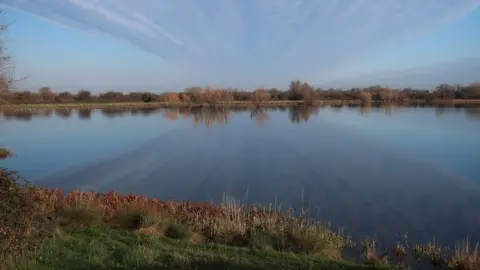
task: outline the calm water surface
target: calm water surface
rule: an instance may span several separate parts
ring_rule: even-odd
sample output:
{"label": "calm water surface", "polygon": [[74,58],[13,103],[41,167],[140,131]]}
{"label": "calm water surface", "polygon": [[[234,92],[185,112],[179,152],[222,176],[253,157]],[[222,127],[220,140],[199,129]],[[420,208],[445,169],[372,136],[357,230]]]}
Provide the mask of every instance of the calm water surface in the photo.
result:
{"label": "calm water surface", "polygon": [[223,192],[253,204],[273,203],[285,210],[288,206],[308,208],[310,212],[337,227],[342,225],[354,236],[374,235],[390,240],[398,233],[409,232],[410,237],[425,241],[435,237],[445,243],[454,243],[467,235],[480,241],[480,108],[383,108],[325,107],[321,108],[298,108],[239,110],[183,110],[171,109],[128,111],[89,110],[71,111],[46,111],[29,114],[2,113],[0,119],[0,145],[13,149],[17,156],[0,164],[5,167],[16,170],[39,186],[101,191],[117,190],[168,199],[203,201],[219,201]]}

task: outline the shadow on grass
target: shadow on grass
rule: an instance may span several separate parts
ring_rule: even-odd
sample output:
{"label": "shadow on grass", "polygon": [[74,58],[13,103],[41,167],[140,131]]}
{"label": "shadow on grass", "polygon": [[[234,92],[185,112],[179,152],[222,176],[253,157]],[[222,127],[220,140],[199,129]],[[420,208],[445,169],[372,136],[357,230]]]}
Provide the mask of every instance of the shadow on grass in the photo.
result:
{"label": "shadow on grass", "polygon": [[132,268],[131,266],[119,267],[114,268],[106,267],[93,266],[84,265],[76,267],[73,261],[72,266],[67,269],[75,270],[86,269],[97,270],[118,269],[116,270],[127,269],[150,270],[177,269],[192,269],[203,270],[216,269],[245,270],[270,269],[274,270],[281,269],[345,269],[386,269],[373,266],[369,266],[353,265],[349,266],[341,264],[334,263],[320,267],[316,266],[305,265],[304,267],[298,267],[292,268],[289,266],[274,265],[268,266],[263,265],[261,266],[249,266],[238,264],[221,261],[214,261],[206,263],[205,262],[193,263],[187,267],[165,266],[140,266]]}
{"label": "shadow on grass", "polygon": [[385,269],[379,266],[369,266],[356,264],[342,260],[332,260],[322,256],[314,256],[303,254],[284,253],[280,252],[209,244],[193,244],[180,240],[161,237],[152,237],[120,230],[101,228],[88,228],[82,229],[78,228],[71,230],[57,230],[49,242],[45,243],[41,251],[34,255],[33,260],[27,260],[19,267],[14,269],[246,269],[375,269]]}

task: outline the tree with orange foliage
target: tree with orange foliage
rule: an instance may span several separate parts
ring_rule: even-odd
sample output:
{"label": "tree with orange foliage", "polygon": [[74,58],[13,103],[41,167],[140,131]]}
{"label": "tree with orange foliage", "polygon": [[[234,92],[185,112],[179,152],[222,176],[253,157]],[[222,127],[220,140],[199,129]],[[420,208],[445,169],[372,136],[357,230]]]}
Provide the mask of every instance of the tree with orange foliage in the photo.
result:
{"label": "tree with orange foliage", "polygon": [[162,101],[170,103],[180,103],[180,98],[178,94],[179,93],[171,92],[167,92],[162,95]]}
{"label": "tree with orange foliage", "polygon": [[256,104],[258,105],[265,101],[267,101],[271,100],[271,94],[269,91],[262,88],[257,88],[252,94],[252,101]]}
{"label": "tree with orange foliage", "polygon": [[372,94],[366,90],[364,90],[360,92],[360,99],[361,99],[363,103],[371,103],[372,99]]}
{"label": "tree with orange foliage", "polygon": [[389,102],[393,100],[393,93],[392,89],[388,88],[382,88],[381,90],[380,88],[379,94],[380,100],[383,102]]}
{"label": "tree with orange foliage", "polygon": [[186,103],[187,103],[187,104],[192,102],[192,100],[190,96],[186,93],[181,93],[179,94],[181,102]]}
{"label": "tree with orange foliage", "polygon": [[203,90],[203,96],[202,100],[205,102],[209,103],[210,105],[214,105],[220,102],[224,103],[233,101],[233,97],[232,93],[228,92],[223,89],[217,89],[209,87],[207,87],[207,88]]}

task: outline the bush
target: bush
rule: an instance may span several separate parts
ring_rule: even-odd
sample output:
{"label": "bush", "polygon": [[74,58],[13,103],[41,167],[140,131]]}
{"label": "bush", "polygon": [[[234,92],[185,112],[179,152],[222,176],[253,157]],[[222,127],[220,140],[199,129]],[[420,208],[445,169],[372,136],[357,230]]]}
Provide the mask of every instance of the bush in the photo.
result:
{"label": "bush", "polygon": [[9,158],[9,157],[13,156],[13,154],[9,149],[5,148],[0,148],[0,160],[3,159]]}
{"label": "bush", "polygon": [[25,215],[24,213],[32,209],[28,194],[28,189],[29,185],[15,172],[6,170],[5,168],[0,168],[0,261],[4,262],[16,256],[20,251],[25,250],[31,244],[28,232],[33,222],[34,213]]}
{"label": "bush", "polygon": [[152,95],[148,93],[144,93],[142,96],[142,101],[146,103],[152,102],[153,100],[153,99]]}
{"label": "bush", "polygon": [[60,213],[59,220],[61,226],[88,227],[96,226],[100,224],[102,220],[101,213],[95,209],[91,209],[85,206],[78,206],[80,207],[75,207],[63,209],[64,210]]}
{"label": "bush", "polygon": [[82,101],[90,101],[92,98],[91,92],[87,90],[80,90],[77,95],[77,100]]}

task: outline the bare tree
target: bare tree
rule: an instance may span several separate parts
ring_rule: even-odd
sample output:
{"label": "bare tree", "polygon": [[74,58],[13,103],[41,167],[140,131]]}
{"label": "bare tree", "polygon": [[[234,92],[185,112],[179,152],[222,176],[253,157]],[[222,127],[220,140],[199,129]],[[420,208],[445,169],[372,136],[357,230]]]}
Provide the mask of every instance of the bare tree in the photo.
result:
{"label": "bare tree", "polygon": [[292,80],[289,85],[289,99],[294,100],[303,100],[306,106],[307,105],[313,105],[313,104],[315,97],[314,89],[307,83],[302,83],[301,81],[297,80],[296,81]]}
{"label": "bare tree", "polygon": [[383,88],[379,90],[379,96],[381,101],[384,102],[388,102],[392,101],[393,98],[393,94],[392,89],[388,88]]}
{"label": "bare tree", "polygon": [[464,88],[462,92],[466,98],[475,99],[480,99],[480,82],[476,82],[478,83],[473,83],[465,87]]}
{"label": "bare tree", "polygon": [[257,88],[252,94],[252,99],[254,103],[254,104],[258,105],[265,101],[269,101],[271,99],[271,95],[269,91],[262,88]]}
{"label": "bare tree", "polygon": [[38,91],[41,96],[43,101],[46,102],[51,102],[55,100],[55,95],[52,90],[48,87],[40,87]]}
{"label": "bare tree", "polygon": [[372,102],[372,97],[371,93],[365,90],[360,92],[360,98],[364,104],[365,103],[368,104]]}
{"label": "bare tree", "polygon": [[87,90],[83,89],[82,89],[78,91],[77,96],[77,100],[82,101],[90,101],[92,98],[91,92]]}
{"label": "bare tree", "polygon": [[2,10],[0,10],[0,103],[5,102],[4,99],[8,93],[10,89],[12,82],[13,82],[12,75],[14,67],[11,58],[8,54],[5,43],[5,35],[8,28],[7,24],[3,23],[3,19],[5,12]]}

